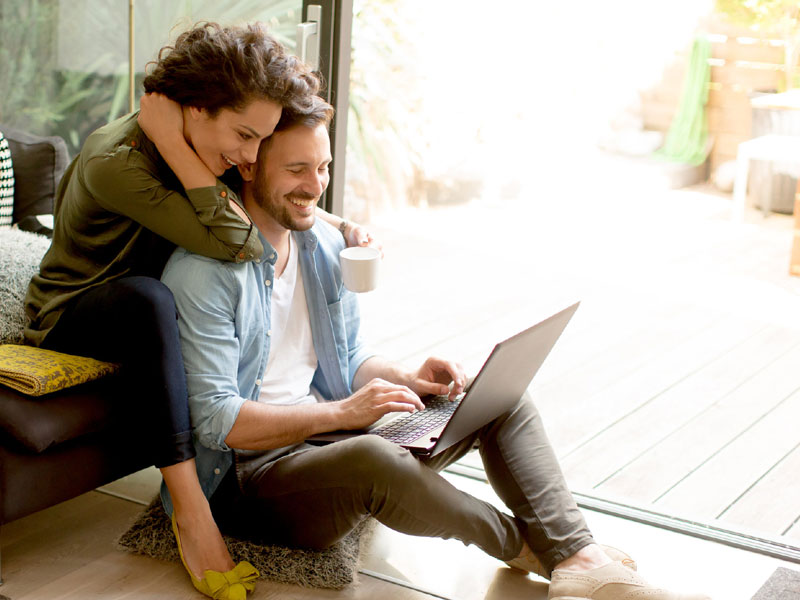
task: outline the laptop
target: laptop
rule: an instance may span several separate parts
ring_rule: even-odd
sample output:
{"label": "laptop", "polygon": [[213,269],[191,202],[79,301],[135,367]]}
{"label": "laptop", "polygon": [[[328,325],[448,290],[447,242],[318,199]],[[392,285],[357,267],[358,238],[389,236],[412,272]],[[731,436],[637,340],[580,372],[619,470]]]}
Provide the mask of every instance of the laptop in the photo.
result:
{"label": "laptop", "polygon": [[580,304],[575,303],[541,322],[497,344],[464,395],[451,402],[447,396],[430,396],[422,398],[427,408],[415,413],[390,413],[364,430],[328,432],[310,437],[306,441],[312,444],[326,444],[365,434],[376,434],[402,446],[418,456],[435,456],[509,410],[517,404]]}

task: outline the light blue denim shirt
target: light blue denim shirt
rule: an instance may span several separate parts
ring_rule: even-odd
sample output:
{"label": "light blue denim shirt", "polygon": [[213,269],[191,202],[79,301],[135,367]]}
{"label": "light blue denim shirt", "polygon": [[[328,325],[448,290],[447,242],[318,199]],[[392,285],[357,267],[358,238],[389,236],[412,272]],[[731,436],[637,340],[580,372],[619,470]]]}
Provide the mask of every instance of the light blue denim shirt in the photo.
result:
{"label": "light blue denim shirt", "polygon": [[[245,400],[257,401],[270,349],[271,297],[277,251],[260,235],[265,252],[259,260],[237,264],[203,257],[181,248],[175,250],[164,270],[162,280],[173,292],[176,303],[197,457],[196,462],[200,483],[207,497],[211,496],[233,463],[233,451],[224,443]],[[296,241],[318,363],[312,384],[324,399],[338,400],[350,396],[353,377],[362,363],[372,355],[363,345],[359,333],[360,317],[356,295],[343,287],[338,255],[345,243],[339,231],[318,219],[310,231],[292,233]],[[173,511],[166,487],[162,485],[162,499],[168,514]]]}

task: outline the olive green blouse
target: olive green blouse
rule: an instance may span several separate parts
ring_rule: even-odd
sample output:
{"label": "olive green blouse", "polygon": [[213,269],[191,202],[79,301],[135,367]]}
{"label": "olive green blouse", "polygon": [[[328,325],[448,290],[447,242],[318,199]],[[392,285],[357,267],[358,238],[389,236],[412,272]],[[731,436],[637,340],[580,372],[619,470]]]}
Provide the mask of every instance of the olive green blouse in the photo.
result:
{"label": "olive green blouse", "polygon": [[229,206],[229,199],[239,200],[230,188],[218,180],[215,186],[186,190],[138,125],[136,112],[100,128],[88,137],[80,153],[68,167],[57,191],[54,208],[55,222],[52,244],[42,260],[39,273],[32,278],[25,301],[26,312],[31,321],[24,334],[29,343],[39,346],[58,320],[68,302],[85,291],[124,276],[143,275],[158,277],[176,245],[208,257],[237,262],[252,260],[262,255],[263,249],[255,226],[244,222]]}

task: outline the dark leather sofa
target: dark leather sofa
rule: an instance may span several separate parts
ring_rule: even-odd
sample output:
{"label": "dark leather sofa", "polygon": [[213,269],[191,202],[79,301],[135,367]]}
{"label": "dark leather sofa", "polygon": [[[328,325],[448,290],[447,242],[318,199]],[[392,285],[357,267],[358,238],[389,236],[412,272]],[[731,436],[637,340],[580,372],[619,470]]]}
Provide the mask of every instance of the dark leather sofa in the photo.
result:
{"label": "dark leather sofa", "polygon": [[142,436],[143,427],[133,402],[125,398],[114,376],[37,398],[32,398],[0,385],[0,512],[1,525],[76,496],[148,466],[147,453],[143,451],[147,442]]}
{"label": "dark leather sofa", "polygon": [[[144,416],[137,414],[135,399],[127,397],[116,377],[113,376],[33,399],[0,384],[0,526],[86,492],[150,465],[145,449],[148,441],[142,437],[147,430],[142,424]],[[15,178],[14,223],[33,223],[32,230],[38,226],[32,216],[51,213],[55,187],[67,164],[67,149],[62,139],[33,136],[0,123],[0,129],[9,143]]]}

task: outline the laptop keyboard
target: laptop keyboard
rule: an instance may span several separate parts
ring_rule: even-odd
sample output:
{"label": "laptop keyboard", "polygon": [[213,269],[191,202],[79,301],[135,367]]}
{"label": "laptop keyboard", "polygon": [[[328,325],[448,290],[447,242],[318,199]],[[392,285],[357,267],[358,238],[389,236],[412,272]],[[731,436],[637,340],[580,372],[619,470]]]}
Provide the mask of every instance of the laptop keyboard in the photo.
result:
{"label": "laptop keyboard", "polygon": [[392,442],[400,444],[413,442],[425,434],[442,426],[448,421],[461,401],[460,396],[456,401],[451,401],[445,396],[438,396],[426,401],[426,409],[395,419],[388,423],[369,432],[375,434]]}

